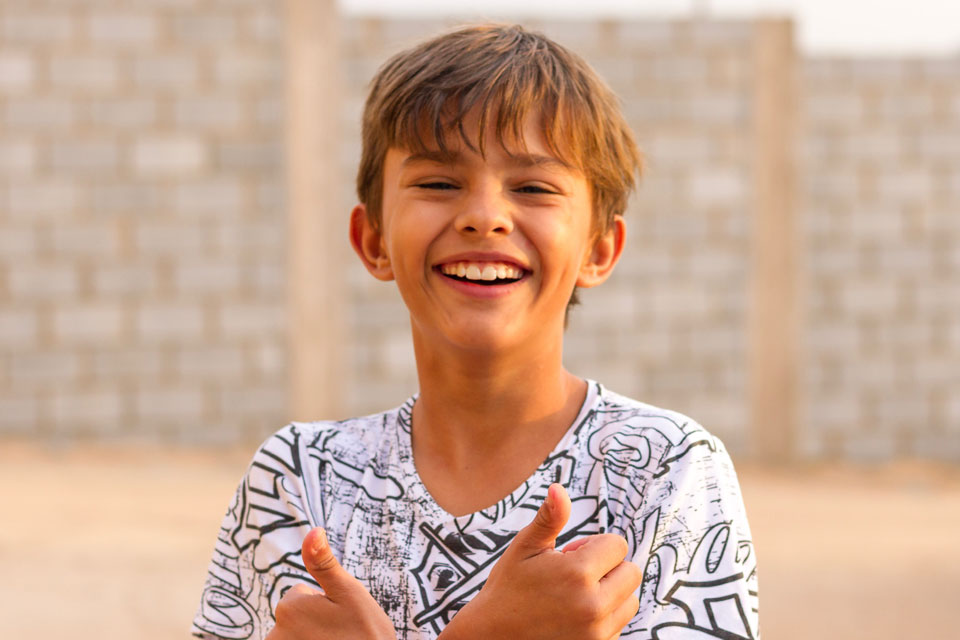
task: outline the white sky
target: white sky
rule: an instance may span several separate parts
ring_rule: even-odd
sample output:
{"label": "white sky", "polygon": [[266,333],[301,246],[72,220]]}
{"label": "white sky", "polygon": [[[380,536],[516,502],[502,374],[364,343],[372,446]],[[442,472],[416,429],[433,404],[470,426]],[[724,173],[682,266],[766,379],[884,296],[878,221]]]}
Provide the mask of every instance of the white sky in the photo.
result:
{"label": "white sky", "polygon": [[892,55],[900,54],[953,55],[960,65],[960,0],[478,0],[473,2],[452,0],[337,0],[345,13],[386,13],[392,15],[463,15],[556,17],[595,16],[664,17],[706,12],[710,15],[742,17],[759,14],[788,15],[795,18],[799,44],[803,50],[813,53]]}

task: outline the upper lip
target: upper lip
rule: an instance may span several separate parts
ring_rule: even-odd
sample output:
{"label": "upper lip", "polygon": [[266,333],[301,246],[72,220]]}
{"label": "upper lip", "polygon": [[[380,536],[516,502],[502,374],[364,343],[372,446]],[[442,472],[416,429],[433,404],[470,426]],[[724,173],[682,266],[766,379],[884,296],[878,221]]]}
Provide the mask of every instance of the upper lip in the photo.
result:
{"label": "upper lip", "polygon": [[479,262],[502,263],[509,264],[526,271],[531,271],[530,267],[523,261],[509,255],[498,252],[492,252],[472,251],[457,254],[447,257],[437,262],[434,266],[438,267],[442,265],[460,262]]}

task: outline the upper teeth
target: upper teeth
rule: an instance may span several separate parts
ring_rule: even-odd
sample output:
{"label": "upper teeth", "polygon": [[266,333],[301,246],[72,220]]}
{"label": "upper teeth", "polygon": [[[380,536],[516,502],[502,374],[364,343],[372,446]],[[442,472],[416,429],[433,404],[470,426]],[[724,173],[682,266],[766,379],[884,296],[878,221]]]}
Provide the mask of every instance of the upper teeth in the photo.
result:
{"label": "upper teeth", "polygon": [[492,281],[498,279],[516,279],[522,277],[522,270],[512,265],[499,263],[455,262],[441,265],[441,272],[447,275],[453,275],[471,280],[477,280]]}

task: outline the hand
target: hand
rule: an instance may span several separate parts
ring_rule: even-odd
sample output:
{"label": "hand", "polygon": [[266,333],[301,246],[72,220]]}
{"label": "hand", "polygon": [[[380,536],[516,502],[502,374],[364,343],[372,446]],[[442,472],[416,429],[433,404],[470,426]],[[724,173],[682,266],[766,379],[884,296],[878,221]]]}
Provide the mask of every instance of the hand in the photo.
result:
{"label": "hand", "polygon": [[396,640],[396,634],[390,619],[361,583],[340,566],[328,544],[325,532],[322,528],[314,528],[306,536],[302,545],[302,556],[305,567],[322,588],[323,593],[302,584],[290,588],[280,600],[275,611],[276,625],[268,636],[268,640],[331,639]]}
{"label": "hand", "polygon": [[641,569],[632,562],[624,561],[628,548],[625,538],[611,534],[598,534],[572,542],[559,551],[555,547],[557,538],[570,516],[571,502],[562,485],[553,484],[532,523],[520,531],[494,567],[481,591],[457,613],[441,635],[443,639],[481,638],[606,640],[617,637],[639,609],[639,600],[634,594],[642,581]]}

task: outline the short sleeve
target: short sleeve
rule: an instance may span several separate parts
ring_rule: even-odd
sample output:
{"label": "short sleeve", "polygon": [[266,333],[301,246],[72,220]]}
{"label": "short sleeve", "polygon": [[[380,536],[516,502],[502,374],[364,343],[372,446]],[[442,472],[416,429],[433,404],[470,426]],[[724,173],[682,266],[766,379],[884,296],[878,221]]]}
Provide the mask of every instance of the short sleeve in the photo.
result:
{"label": "short sleeve", "polygon": [[191,630],[195,637],[239,640],[264,638],[274,625],[273,611],[284,591],[294,584],[313,581],[303,567],[300,552],[303,537],[317,522],[310,512],[305,489],[300,431],[296,425],[290,425],[272,436],[259,448],[245,474],[222,521],[209,567],[200,603]]}
{"label": "short sleeve", "polygon": [[730,459],[720,440],[700,430],[696,437],[669,447],[664,452],[657,472],[648,485],[633,524],[636,542],[633,560],[643,569],[644,576],[640,592],[640,610],[620,637],[662,640],[705,640],[709,638],[732,640],[755,640],[759,639],[756,559],[739,485]]}

